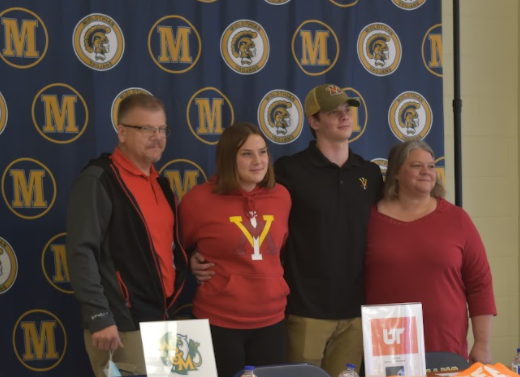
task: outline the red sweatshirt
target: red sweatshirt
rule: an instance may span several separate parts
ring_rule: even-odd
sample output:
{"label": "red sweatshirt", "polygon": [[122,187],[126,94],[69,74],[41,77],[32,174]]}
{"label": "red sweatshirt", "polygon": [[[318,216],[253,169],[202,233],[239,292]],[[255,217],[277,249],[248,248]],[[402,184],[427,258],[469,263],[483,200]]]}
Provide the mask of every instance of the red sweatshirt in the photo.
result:
{"label": "red sweatshirt", "polygon": [[[289,289],[283,277],[283,270],[280,259],[280,251],[284,244],[288,231],[288,220],[291,204],[289,193],[283,186],[277,184],[273,189],[257,188],[248,193],[241,190],[229,195],[217,195],[212,192],[215,187],[215,177],[204,184],[195,187],[183,198],[180,208],[180,220],[182,225],[185,248],[195,247],[207,261],[215,263],[215,275],[198,288],[193,303],[193,314],[198,318],[208,318],[211,324],[222,327],[240,329],[250,329],[259,328],[275,324],[283,319]],[[250,212],[256,209],[256,216],[251,217]]]}

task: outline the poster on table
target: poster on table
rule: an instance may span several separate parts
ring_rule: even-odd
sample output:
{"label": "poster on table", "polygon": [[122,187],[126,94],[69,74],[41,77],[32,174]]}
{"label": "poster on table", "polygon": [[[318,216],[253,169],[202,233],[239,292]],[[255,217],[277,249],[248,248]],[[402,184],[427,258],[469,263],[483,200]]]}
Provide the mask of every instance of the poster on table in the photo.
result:
{"label": "poster on table", "polygon": [[365,372],[367,377],[374,376],[426,376],[425,355],[422,303],[407,303],[405,304],[371,305],[362,306],[362,321],[364,348]]}
{"label": "poster on table", "polygon": [[218,377],[217,374],[212,341],[208,320],[200,320],[163,321],[153,322],[141,322],[140,326],[147,373],[147,377],[191,376],[196,377]]}

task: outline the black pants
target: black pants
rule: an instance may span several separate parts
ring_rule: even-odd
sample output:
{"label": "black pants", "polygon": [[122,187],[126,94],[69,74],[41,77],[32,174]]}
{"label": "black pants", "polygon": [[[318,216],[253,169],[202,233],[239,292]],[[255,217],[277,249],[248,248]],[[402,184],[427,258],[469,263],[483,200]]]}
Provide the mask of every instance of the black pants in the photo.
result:
{"label": "black pants", "polygon": [[218,375],[220,377],[232,377],[246,365],[258,366],[265,365],[280,364],[285,362],[286,335],[285,322],[283,319],[282,321],[271,326],[255,329],[234,329],[226,328],[210,325],[215,356]]}

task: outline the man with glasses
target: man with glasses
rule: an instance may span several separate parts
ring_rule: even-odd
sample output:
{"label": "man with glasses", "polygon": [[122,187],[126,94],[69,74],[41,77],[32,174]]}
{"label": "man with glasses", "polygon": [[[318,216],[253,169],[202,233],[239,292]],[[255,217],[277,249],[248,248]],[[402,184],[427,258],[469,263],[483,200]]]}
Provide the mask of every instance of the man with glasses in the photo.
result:
{"label": "man with glasses", "polygon": [[146,370],[138,322],[167,320],[173,316],[173,305],[184,285],[187,263],[186,255],[179,242],[176,200],[167,180],[159,175],[152,164],[161,158],[170,130],[167,126],[164,104],[159,98],[146,94],[137,94],[125,98],[119,105],[117,130],[119,143],[112,154],[104,154],[90,162],[73,185],[69,200],[67,223],[67,256],[71,283],[81,307],[83,321],[85,344],[96,377],[104,376],[103,370],[110,357],[120,370],[134,374],[145,374]]}

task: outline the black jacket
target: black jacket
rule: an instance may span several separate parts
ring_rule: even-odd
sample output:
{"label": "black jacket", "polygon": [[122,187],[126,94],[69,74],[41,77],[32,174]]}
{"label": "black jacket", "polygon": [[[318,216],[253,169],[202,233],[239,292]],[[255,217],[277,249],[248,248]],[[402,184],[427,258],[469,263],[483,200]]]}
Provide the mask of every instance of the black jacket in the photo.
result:
{"label": "black jacket", "polygon": [[172,316],[172,307],[183,287],[187,269],[187,257],[179,241],[178,221],[176,200],[167,180],[161,176],[157,179],[172,209],[175,220],[174,239],[175,243],[174,260],[176,271],[174,294],[166,298],[162,286],[161,271],[157,253],[154,249],[150,234],[136,200],[124,183],[118,171],[107,154],[103,154],[100,158],[91,161],[74,183],[70,194],[67,219],[67,257],[71,282],[76,297],[80,303],[84,327],[89,329],[92,333],[116,324],[119,331],[131,331],[139,329],[139,322],[166,320]]}

